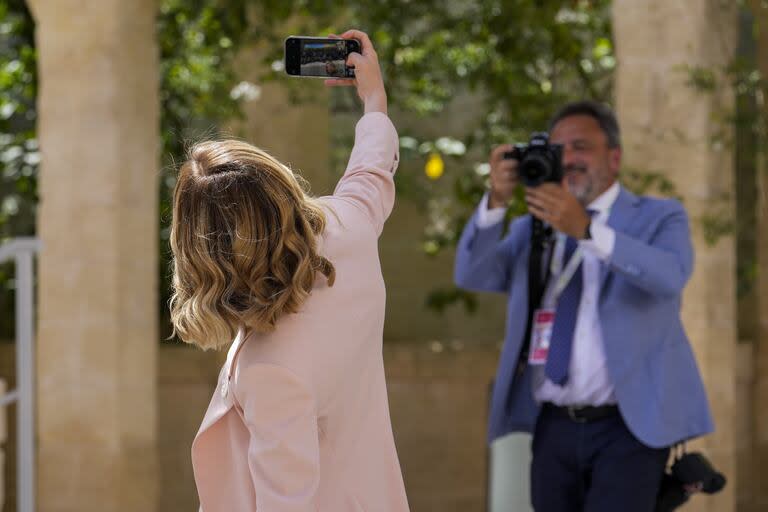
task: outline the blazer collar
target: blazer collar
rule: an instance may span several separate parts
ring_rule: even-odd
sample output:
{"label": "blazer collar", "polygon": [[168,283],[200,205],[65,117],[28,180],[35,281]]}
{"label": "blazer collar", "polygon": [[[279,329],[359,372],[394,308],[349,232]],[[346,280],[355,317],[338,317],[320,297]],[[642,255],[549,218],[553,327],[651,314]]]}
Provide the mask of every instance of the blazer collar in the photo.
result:
{"label": "blazer collar", "polygon": [[243,328],[240,328],[228,351],[227,357],[224,366],[227,380],[231,379],[234,363],[238,354],[244,343],[246,337]]}
{"label": "blazer collar", "polygon": [[621,191],[621,187],[618,182],[614,182],[609,188],[589,204],[587,208],[599,214],[612,208]]}
{"label": "blazer collar", "polygon": [[636,195],[626,189],[622,186],[620,188],[618,196],[612,206],[607,223],[607,225],[618,231],[623,231],[631,222],[635,215],[635,208],[640,200]]}
{"label": "blazer collar", "polygon": [[[625,232],[636,216],[636,208],[640,201],[639,197],[622,186],[616,199],[612,207],[606,224],[617,232]],[[601,290],[606,281],[608,274],[608,264],[602,261],[600,265],[599,284],[599,289]]]}
{"label": "blazer collar", "polygon": [[225,414],[227,413],[234,403],[231,387],[231,380],[237,356],[247,337],[241,328],[229,348],[226,360],[219,374],[216,387],[198,432],[197,437],[209,428]]}

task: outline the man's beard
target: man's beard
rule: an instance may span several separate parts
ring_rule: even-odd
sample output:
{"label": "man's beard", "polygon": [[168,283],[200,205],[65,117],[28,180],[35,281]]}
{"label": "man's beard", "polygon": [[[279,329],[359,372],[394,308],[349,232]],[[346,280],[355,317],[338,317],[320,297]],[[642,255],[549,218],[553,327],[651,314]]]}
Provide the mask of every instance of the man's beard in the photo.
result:
{"label": "man's beard", "polygon": [[[566,178],[566,182],[569,190],[585,208],[591,200],[591,198],[594,188],[593,178],[587,173],[587,169],[585,166],[577,165],[571,165],[563,168]],[[583,175],[583,182],[576,184],[572,183],[568,176],[577,173]]]}

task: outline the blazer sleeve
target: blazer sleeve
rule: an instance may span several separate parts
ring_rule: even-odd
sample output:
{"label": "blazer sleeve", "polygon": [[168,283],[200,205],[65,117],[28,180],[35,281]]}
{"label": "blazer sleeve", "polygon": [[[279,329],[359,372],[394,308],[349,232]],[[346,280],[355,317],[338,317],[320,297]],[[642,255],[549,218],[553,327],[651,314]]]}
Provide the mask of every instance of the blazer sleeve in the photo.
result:
{"label": "blazer sleeve", "polygon": [[345,172],[334,192],[334,196],[344,198],[354,204],[365,214],[376,230],[377,235],[381,234],[384,223],[393,209],[395,197],[394,175],[399,161],[399,142],[396,130],[387,115],[379,112],[373,112],[364,115],[357,124],[355,131],[355,143]]}
{"label": "blazer sleeve", "polygon": [[502,237],[504,222],[499,222],[486,228],[479,228],[476,221],[478,213],[476,212],[465,227],[458,244],[454,270],[454,281],[458,287],[472,291],[493,292],[507,292],[510,288],[515,263],[527,241],[530,223],[529,216],[519,217],[513,221],[506,236]]}
{"label": "blazer sleeve", "polygon": [[281,366],[261,363],[239,369],[235,393],[250,435],[248,451],[248,461],[255,492],[258,512],[316,512],[315,497],[319,482],[319,449],[316,407],[314,398],[308,387],[291,371]]}
{"label": "blazer sleeve", "polygon": [[667,207],[651,239],[647,242],[635,239],[616,230],[614,250],[609,263],[611,268],[637,287],[651,294],[663,297],[672,297],[680,294],[692,273],[694,260],[688,217],[682,205],[676,201],[666,201]]}

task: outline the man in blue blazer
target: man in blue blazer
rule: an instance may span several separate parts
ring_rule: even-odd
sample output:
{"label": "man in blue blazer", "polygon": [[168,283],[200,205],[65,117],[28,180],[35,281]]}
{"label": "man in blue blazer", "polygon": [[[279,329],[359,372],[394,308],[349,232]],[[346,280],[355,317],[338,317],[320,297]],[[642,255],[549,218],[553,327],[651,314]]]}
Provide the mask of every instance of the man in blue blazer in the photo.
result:
{"label": "man in blue blazer", "polygon": [[[525,188],[529,214],[513,219],[505,233],[504,212],[518,182],[517,161],[503,158],[512,146],[499,146],[491,152],[490,190],[465,228],[458,247],[455,271],[456,284],[468,290],[500,292],[508,295],[506,334],[494,386],[489,423],[489,441],[514,431],[532,432],[531,499],[537,512],[609,511],[652,512],[671,445],[712,432],[713,423],[695,359],[680,319],[681,295],[693,269],[693,253],[687,215],[679,201],[634,195],[618,183],[621,154],[619,128],[614,113],[603,104],[585,101],[565,105],[550,122],[550,143],[563,145],[563,181]],[[555,230],[536,261],[547,289],[540,304],[529,303],[529,268],[533,215]]]}

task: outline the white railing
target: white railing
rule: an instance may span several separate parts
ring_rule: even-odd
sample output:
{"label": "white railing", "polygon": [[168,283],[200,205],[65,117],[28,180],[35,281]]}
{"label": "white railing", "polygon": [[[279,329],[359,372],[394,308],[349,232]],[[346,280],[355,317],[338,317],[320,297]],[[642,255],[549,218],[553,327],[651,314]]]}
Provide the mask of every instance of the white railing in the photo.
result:
{"label": "white railing", "polygon": [[15,293],[16,299],[16,389],[0,396],[0,408],[17,402],[17,512],[35,512],[35,426],[34,415],[35,403],[34,370],[35,366],[34,345],[34,271],[33,267],[34,255],[40,250],[41,244],[37,238],[17,238],[0,245],[0,263],[15,259],[16,273]]}

